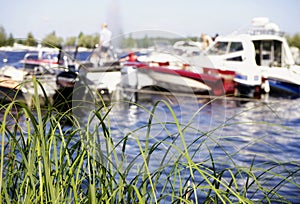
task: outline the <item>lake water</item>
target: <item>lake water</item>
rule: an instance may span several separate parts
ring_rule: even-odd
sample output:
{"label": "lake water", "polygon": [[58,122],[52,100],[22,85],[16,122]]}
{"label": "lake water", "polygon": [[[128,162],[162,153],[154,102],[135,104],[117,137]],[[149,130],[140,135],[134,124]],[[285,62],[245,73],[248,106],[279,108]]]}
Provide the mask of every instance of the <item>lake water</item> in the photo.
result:
{"label": "lake water", "polygon": [[[0,66],[1,68],[4,64],[3,60],[6,59],[8,59],[7,60],[6,64],[16,66],[21,66],[20,61],[21,60],[24,58],[25,54],[29,52],[29,51],[0,51]],[[85,60],[90,56],[91,52],[92,51],[85,51],[81,52],[78,52],[76,56],[76,59],[81,61],[84,60]],[[32,53],[37,53],[37,51],[30,51],[31,54]],[[69,53],[71,54],[72,57],[73,55],[73,53]]]}
{"label": "lake water", "polygon": [[[218,100],[206,105],[204,100],[196,100],[193,98],[177,98],[177,102],[173,103],[172,110],[176,114],[176,118],[181,125],[181,128],[187,128],[183,131],[185,141],[190,153],[197,152],[193,157],[193,162],[201,162],[209,158],[208,147],[212,153],[214,160],[218,164],[220,169],[233,166],[244,167],[249,167],[253,161],[256,168],[262,168],[267,169],[279,163],[283,165],[271,170],[277,173],[286,174],[286,168],[291,172],[299,170],[300,152],[300,99],[294,100],[283,100],[271,99],[268,103],[256,102],[242,103],[229,100]],[[111,123],[112,134],[116,142],[123,139],[125,135],[131,134],[131,138],[128,142],[129,149],[128,153],[128,158],[134,158],[140,151],[135,138],[145,142],[145,137],[147,130],[146,126],[150,115],[148,111],[153,107],[153,103],[142,103],[143,107],[130,106],[126,104],[116,104],[113,108],[109,116]],[[175,139],[171,141],[176,143],[179,147],[183,147],[183,143],[180,137],[178,137],[178,129],[174,122],[175,121],[168,107],[164,104],[160,103],[155,112],[153,121],[154,125],[151,128],[150,146],[164,139],[168,136]],[[280,187],[279,192],[289,197],[297,197],[291,199],[294,201],[300,200],[300,189],[289,184]],[[156,169],[162,160],[162,155],[166,154],[167,148],[162,145],[159,150],[152,154],[150,164],[150,168]],[[275,178],[265,185],[269,187],[278,185],[281,181]],[[294,182],[300,184],[300,175],[296,172]],[[171,155],[176,158],[177,151],[172,151]],[[137,131],[130,133],[137,129]]]}
{"label": "lake water", "polygon": [[[294,171],[291,181],[300,184],[299,166],[300,158],[300,99],[291,100],[270,98],[270,101],[265,103],[260,101],[241,103],[237,101],[223,99],[214,101],[207,104],[208,100],[191,97],[175,97],[171,98],[163,97],[171,104],[172,109],[162,102],[157,105],[152,123],[150,135],[150,146],[162,140],[166,140],[166,142],[160,145],[157,151],[152,154],[149,167],[151,171],[158,167],[168,148],[167,144],[174,142],[179,147],[187,145],[192,156],[193,162],[202,162],[209,158],[208,148],[210,150],[216,163],[218,168],[237,166],[242,167],[251,167],[252,161],[257,169],[261,168],[268,169],[279,163],[272,171],[284,176]],[[124,102],[113,103],[112,109],[109,115],[111,131],[111,134],[115,143],[122,140],[126,135],[130,135],[127,144],[126,150],[128,164],[140,151],[136,138],[142,142],[146,140],[147,126],[150,115],[150,111],[153,107],[155,101],[162,98],[158,97],[149,102],[141,103],[141,106],[130,105]],[[284,182],[282,184],[280,179],[271,177],[263,184],[270,188],[278,185],[278,192],[285,196],[289,197],[291,201],[295,203],[300,200],[300,188]],[[25,53],[4,53],[16,58],[12,61],[7,62],[15,63],[23,57]],[[184,143],[178,132],[178,128],[174,122],[177,120],[184,135]],[[176,157],[177,151],[168,152],[170,158]],[[139,160],[137,160],[135,165],[139,165]],[[134,172],[128,176],[135,176]]]}

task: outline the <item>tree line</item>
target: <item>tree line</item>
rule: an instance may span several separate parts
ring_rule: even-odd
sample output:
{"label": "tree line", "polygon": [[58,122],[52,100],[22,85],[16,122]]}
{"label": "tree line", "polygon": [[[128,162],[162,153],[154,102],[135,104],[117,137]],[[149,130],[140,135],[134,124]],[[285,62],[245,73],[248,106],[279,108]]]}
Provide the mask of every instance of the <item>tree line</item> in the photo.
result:
{"label": "tree line", "polygon": [[295,34],[292,36],[286,35],[286,39],[287,39],[289,45],[292,46],[296,47],[300,49],[300,34]]}
{"label": "tree line", "polygon": [[64,40],[62,37],[57,36],[55,31],[53,31],[47,35],[41,40],[37,40],[31,32],[28,33],[26,38],[22,39],[15,39],[12,34],[7,35],[4,28],[0,25],[0,47],[5,46],[13,46],[15,42],[16,43],[28,46],[36,46],[39,44],[46,47],[51,47],[72,46],[76,46],[89,48],[93,48],[99,41],[99,36],[98,34],[90,35],[85,35],[85,34],[81,32],[77,37],[69,37]]}
{"label": "tree line", "polygon": [[[12,34],[7,35],[4,28],[0,26],[0,46],[13,46],[14,43],[16,43],[28,46],[36,46],[39,44],[46,47],[60,47],[64,46],[69,47],[75,46],[88,48],[94,48],[99,42],[99,34],[87,35],[82,32],[76,37],[69,37],[64,40],[63,38],[56,35],[55,31],[53,31],[47,35],[40,41],[36,40],[34,36],[31,32],[28,33],[26,38],[22,39],[15,39]],[[167,41],[172,44],[181,39],[172,39],[157,37],[148,37],[147,35],[143,38],[133,38],[132,35],[126,36],[128,37],[123,36],[116,40],[112,40],[116,42],[118,48],[148,48],[156,45],[157,41]]]}
{"label": "tree line", "polygon": [[[53,31],[47,35],[39,42],[30,31],[25,39],[15,39],[12,34],[7,35],[4,28],[0,25],[0,47],[5,46],[13,46],[14,43],[16,43],[28,46],[36,46],[39,44],[46,47],[79,46],[77,47],[94,48],[99,42],[99,34],[95,34],[91,35],[80,32],[76,38],[75,36],[64,39],[61,37],[57,36],[55,31]],[[130,35],[126,37],[125,36],[121,37],[118,41],[118,47],[123,48],[146,48],[150,47],[155,46],[157,42],[161,41],[167,41],[171,44],[173,44],[177,41],[182,40],[192,40],[196,41],[198,37],[180,38],[176,39],[172,39],[157,37],[148,37],[147,35],[142,38],[134,38]],[[287,40],[289,45],[296,47],[300,49],[300,34],[299,33],[292,35],[287,35],[285,36]]]}

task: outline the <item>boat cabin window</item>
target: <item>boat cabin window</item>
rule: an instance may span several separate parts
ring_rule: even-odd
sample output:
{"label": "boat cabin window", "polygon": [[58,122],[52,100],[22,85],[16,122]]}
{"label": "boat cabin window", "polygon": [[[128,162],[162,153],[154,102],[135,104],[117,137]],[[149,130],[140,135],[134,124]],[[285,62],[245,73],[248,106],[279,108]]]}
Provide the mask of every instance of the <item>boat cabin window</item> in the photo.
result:
{"label": "boat cabin window", "polygon": [[226,54],[228,45],[230,43],[226,42],[222,42],[221,41],[217,42],[206,52],[210,55],[221,55]]}
{"label": "boat cabin window", "polygon": [[242,43],[240,42],[231,42],[230,45],[229,53],[240,51],[244,50],[243,49]]}
{"label": "boat cabin window", "polygon": [[257,41],[253,41],[255,49],[255,57],[256,63],[259,67],[260,66],[281,67],[282,63],[282,42],[277,40],[255,40]]}
{"label": "boat cabin window", "polygon": [[211,55],[222,55],[236,52],[241,51],[243,50],[243,46],[241,42],[233,42],[223,41],[219,41],[215,43],[213,47],[209,49],[207,53]]}

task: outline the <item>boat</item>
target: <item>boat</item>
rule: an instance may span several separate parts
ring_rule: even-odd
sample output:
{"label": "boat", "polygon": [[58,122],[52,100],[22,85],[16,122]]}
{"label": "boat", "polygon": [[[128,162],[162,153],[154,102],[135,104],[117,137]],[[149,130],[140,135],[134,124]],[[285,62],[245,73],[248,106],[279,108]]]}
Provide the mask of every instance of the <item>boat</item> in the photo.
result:
{"label": "boat", "polygon": [[[20,67],[29,71],[33,71],[46,69],[51,72],[56,73],[69,70],[76,72],[78,69],[79,64],[75,62],[75,55],[74,57],[70,54],[65,51],[61,49],[49,48],[40,48],[39,50],[26,53],[24,57],[20,62],[21,66]],[[78,54],[77,53],[77,50],[75,50],[74,55]]]}
{"label": "boat", "polygon": [[228,91],[232,92],[234,87],[235,96],[257,98],[261,98],[267,95],[288,98],[296,98],[300,97],[300,67],[296,65],[287,42],[284,37],[284,33],[280,31],[277,25],[269,21],[269,19],[264,17],[259,17],[252,20],[252,28],[246,33],[235,33],[228,36],[219,36],[216,40],[213,46],[204,53],[199,61],[205,73],[218,74],[226,81],[229,88],[224,88]]}
{"label": "boat", "polygon": [[0,68],[0,102],[5,103],[13,101],[17,99],[25,102],[28,106],[32,106],[32,98],[35,93],[33,79],[35,79],[39,82],[37,92],[40,98],[41,105],[43,105],[47,102],[57,104],[61,101],[67,99],[70,94],[73,98],[73,90],[79,93],[79,86],[84,87],[87,91],[76,95],[78,100],[82,100],[79,97],[85,98],[85,93],[89,92],[89,93],[93,92],[95,100],[99,98],[101,94],[104,97],[100,99],[107,101],[107,88],[94,83],[85,78],[85,75],[80,74],[78,69],[81,63],[74,60],[63,51],[59,51],[55,49],[45,49],[41,48],[37,51],[29,51],[17,65],[5,64]]}
{"label": "boat", "polygon": [[[236,84],[235,79],[236,75],[236,71],[247,66],[244,64],[251,59],[250,52],[241,50],[246,47],[241,41],[243,40],[236,40],[237,36],[220,36],[216,38],[216,39],[213,45],[206,51],[202,53],[198,56],[194,56],[193,61],[196,67],[206,74],[217,76],[222,78],[224,90],[225,90],[225,95],[230,96],[234,96],[236,92]],[[238,36],[242,39],[246,36]]]}
{"label": "boat", "polygon": [[124,55],[117,61],[113,61],[108,64],[104,64],[100,66],[92,62],[83,64],[80,70],[84,71],[87,79],[88,79],[96,84],[106,87],[111,99],[114,100],[127,99],[133,101],[148,99],[154,94],[193,94],[211,96],[217,96],[224,95],[224,91],[221,78],[220,77],[194,71],[192,67],[181,57],[173,53],[153,51],[150,53],[139,53],[138,51],[132,52],[131,51]]}
{"label": "boat", "polygon": [[178,41],[174,43],[173,47],[178,54],[183,55],[190,56],[199,55],[202,51],[203,44],[201,42],[191,41]]}
{"label": "boat", "polygon": [[[223,86],[221,87],[222,78],[219,76],[209,74],[203,72],[203,69],[196,67],[197,65],[193,57],[198,55],[201,51],[198,44],[191,41],[178,41],[173,45],[174,50],[165,50],[162,52],[153,52],[147,56],[145,55],[141,57],[137,58],[137,60],[147,64],[146,66],[138,66],[140,72],[146,73],[155,80],[157,84],[169,84],[168,89],[173,92],[183,92],[198,93],[203,95],[208,94],[216,96],[220,96],[225,94],[225,90]],[[179,53],[178,52],[178,47],[184,51]],[[193,47],[189,50],[188,48],[182,48],[183,47]]]}
{"label": "boat", "polygon": [[32,69],[32,70],[40,67],[55,68],[56,68],[59,66],[58,59],[58,52],[42,53],[32,52],[28,52],[30,53],[26,53],[23,60],[21,60],[21,65],[22,63],[23,68]]}
{"label": "boat", "polygon": [[[19,81],[21,81],[23,78],[24,73],[19,71],[13,67],[5,65],[1,70],[0,68],[0,102],[4,103],[13,101],[15,99],[19,99],[17,100],[24,99],[22,92],[23,91],[19,91],[20,88],[18,80]],[[20,78],[19,79],[16,77],[20,76]]]}
{"label": "boat", "polygon": [[42,105],[46,100],[51,99],[57,89],[57,83],[56,78],[57,74],[69,68],[64,65],[59,63],[59,53],[58,49],[46,48],[38,47],[37,50],[27,52],[22,60],[14,65],[10,64],[5,64],[0,70],[0,76],[1,102],[9,102],[16,99],[23,100],[27,105],[31,106],[32,102],[32,97],[35,92],[33,82],[33,77],[40,83],[38,86],[38,95],[40,96]]}
{"label": "boat", "polygon": [[154,94],[160,92],[160,94],[165,94],[169,93],[174,95],[179,94],[200,95],[213,96],[217,96],[224,95],[224,91],[221,78],[216,76],[201,73],[197,73],[192,71],[181,69],[171,69],[168,65],[164,66],[154,66],[150,64],[138,62],[130,62],[123,65],[121,72],[122,79],[119,86],[122,88],[123,97],[135,101],[140,99],[139,94],[144,96],[144,99],[150,97],[146,97],[143,93]]}
{"label": "boat", "polygon": [[35,93],[35,87],[34,89],[33,79],[35,78],[39,83],[37,90],[37,92],[41,99],[41,103],[46,102],[46,97],[50,97],[54,95],[56,88],[56,83],[55,74],[48,71],[43,70],[43,72],[37,71],[34,72],[8,65],[4,65],[0,70],[0,86],[1,94],[0,99],[2,103],[10,102],[16,99],[24,101],[27,105],[31,106],[32,102],[32,97]]}

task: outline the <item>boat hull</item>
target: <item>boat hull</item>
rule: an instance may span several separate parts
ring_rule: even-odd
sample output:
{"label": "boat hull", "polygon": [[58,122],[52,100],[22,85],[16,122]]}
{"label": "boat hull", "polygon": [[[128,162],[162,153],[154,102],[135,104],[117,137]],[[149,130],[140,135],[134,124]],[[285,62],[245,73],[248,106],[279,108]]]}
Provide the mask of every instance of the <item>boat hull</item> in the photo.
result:
{"label": "boat hull", "polygon": [[235,91],[235,84],[234,80],[235,76],[235,72],[230,70],[223,70],[215,68],[203,68],[203,72],[207,74],[212,75],[218,77],[220,77],[222,80],[223,85],[225,94],[228,95],[233,95]]}
{"label": "boat hull", "polygon": [[261,98],[262,90],[260,85],[250,85],[238,83],[236,83],[235,90],[235,96],[243,98],[248,98],[259,99]]}
{"label": "boat hull", "polygon": [[224,89],[221,78],[206,74],[202,74],[184,70],[171,69],[163,67],[142,66],[138,68],[139,72],[147,74],[157,82],[157,84],[173,92],[182,92],[202,94],[206,94],[217,95],[217,96],[225,94]]}
{"label": "boat hull", "polygon": [[268,79],[269,84],[270,88],[270,96],[286,98],[299,98],[300,96],[300,85],[288,82],[272,79]]}
{"label": "boat hull", "polygon": [[249,85],[241,83],[236,83],[236,89],[239,97],[260,98],[261,98],[261,94],[266,94],[266,93],[270,96],[278,98],[285,98],[292,99],[299,98],[300,96],[300,85],[290,82],[277,79],[267,78],[269,79],[265,79],[262,85]]}
{"label": "boat hull", "polygon": [[0,103],[2,104],[9,103],[15,100],[18,100],[25,101],[25,99],[23,93],[18,89],[10,88],[3,86],[0,85]]}

